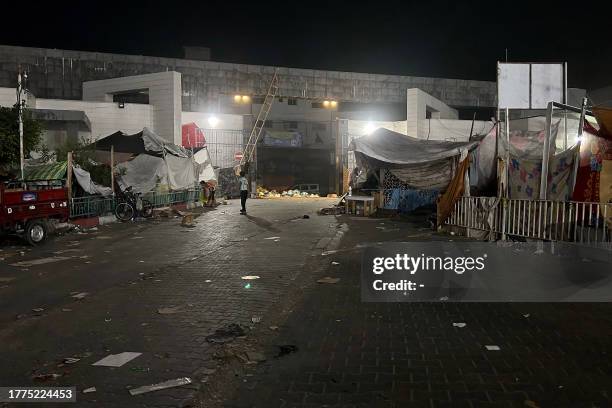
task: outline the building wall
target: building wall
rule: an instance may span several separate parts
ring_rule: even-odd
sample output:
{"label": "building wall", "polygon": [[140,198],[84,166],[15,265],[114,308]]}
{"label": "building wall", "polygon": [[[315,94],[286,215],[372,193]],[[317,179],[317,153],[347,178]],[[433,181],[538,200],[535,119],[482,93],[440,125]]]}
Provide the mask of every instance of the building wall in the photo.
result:
{"label": "building wall", "polygon": [[[128,55],[8,46],[0,46],[0,87],[14,87],[18,64],[29,71],[29,88],[39,97],[58,99],[82,99],[82,82],[168,71],[181,72],[183,109],[190,111],[213,111],[220,107],[220,95],[244,94],[249,95],[265,95],[275,67],[254,65]],[[405,89],[419,88],[452,106],[495,106],[496,86],[494,82],[361,73],[290,68],[282,67],[278,70],[280,81],[279,95],[320,100],[329,99],[367,103],[405,102]]]}
{"label": "building wall", "polygon": [[152,105],[134,104],[125,104],[123,108],[119,108],[117,103],[107,102],[75,101],[67,100],[47,99],[37,98],[36,104],[36,108],[45,109],[68,110],[79,110],[85,112],[89,119],[92,127],[90,137],[95,140],[109,135],[117,131],[122,131],[129,134],[136,133],[147,127],[157,132],[153,121],[154,109]]}
{"label": "building wall", "polygon": [[[470,133],[472,126],[472,120],[464,120],[442,119],[433,118],[431,119],[420,119],[418,138],[423,139],[432,140],[455,141],[460,142],[469,140]],[[473,126],[473,134],[487,134],[493,128],[494,124],[490,121],[474,121]]]}
{"label": "building wall", "polygon": [[178,145],[182,144],[181,135],[181,90],[180,73],[170,71],[164,72],[85,82],[83,84],[83,101],[101,101],[112,102],[113,94],[127,91],[147,89],[149,94],[149,103],[153,111],[153,127],[158,135],[167,140]]}
{"label": "building wall", "polygon": [[422,125],[422,119],[426,119],[428,110],[431,112],[431,117],[441,119],[458,119],[458,112],[440,100],[420,89],[407,89],[407,134],[414,137],[419,137],[422,133],[421,127]]}

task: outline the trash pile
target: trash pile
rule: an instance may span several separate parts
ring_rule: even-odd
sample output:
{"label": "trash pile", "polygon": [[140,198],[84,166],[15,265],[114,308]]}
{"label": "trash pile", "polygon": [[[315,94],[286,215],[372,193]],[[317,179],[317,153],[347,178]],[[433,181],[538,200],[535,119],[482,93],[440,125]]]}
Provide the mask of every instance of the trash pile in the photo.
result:
{"label": "trash pile", "polygon": [[296,189],[294,190],[288,190],[280,192],[280,193],[275,190],[270,191],[262,187],[257,187],[257,198],[279,198],[283,197],[304,198],[317,198],[321,197],[317,194],[313,194],[306,192],[302,192]]}

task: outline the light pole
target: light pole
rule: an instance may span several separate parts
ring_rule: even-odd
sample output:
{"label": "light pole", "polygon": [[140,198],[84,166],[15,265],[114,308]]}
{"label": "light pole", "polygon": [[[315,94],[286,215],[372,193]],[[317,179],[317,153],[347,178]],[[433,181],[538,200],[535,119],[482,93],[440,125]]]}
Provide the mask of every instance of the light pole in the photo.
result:
{"label": "light pole", "polygon": [[[24,155],[23,114],[23,110],[27,101],[22,100],[22,95],[25,91],[25,90],[22,84],[22,75],[20,69],[18,73],[17,84],[17,96],[18,118],[19,133],[20,151],[20,174],[22,183],[22,187],[25,188],[24,171]],[[27,78],[27,74],[24,73],[23,77],[24,83]]]}

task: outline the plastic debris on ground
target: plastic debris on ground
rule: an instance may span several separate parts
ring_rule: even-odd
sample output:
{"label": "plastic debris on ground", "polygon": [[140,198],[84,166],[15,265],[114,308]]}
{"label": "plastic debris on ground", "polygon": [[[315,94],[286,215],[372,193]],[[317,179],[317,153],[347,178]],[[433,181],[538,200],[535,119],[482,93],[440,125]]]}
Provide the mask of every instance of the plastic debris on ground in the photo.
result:
{"label": "plastic debris on ground", "polygon": [[256,191],[257,198],[279,198],[284,197],[307,198],[319,198],[320,196],[319,194],[315,194],[301,191],[296,189],[286,190],[279,193],[278,191],[274,190],[267,190],[266,188],[259,186]]}
{"label": "plastic debris on ground", "polygon": [[92,364],[93,366],[116,367],[120,367],[143,354],[139,352],[123,352],[118,354],[111,354],[96,362]]}
{"label": "plastic debris on ground", "polygon": [[156,311],[160,314],[173,314],[182,312],[182,306],[169,306],[171,307],[166,307],[160,308]]}
{"label": "plastic debris on ground", "polygon": [[334,284],[340,281],[340,279],[339,278],[325,277],[318,280],[317,279],[317,283],[326,284]]}
{"label": "plastic debris on ground", "polygon": [[70,358],[65,358],[63,361],[64,364],[73,364],[81,360],[80,358],[68,357]]}
{"label": "plastic debris on ground", "polygon": [[462,322],[455,322],[457,323],[452,323],[453,327],[456,327],[461,328],[466,327],[466,323]]}
{"label": "plastic debris on ground", "polygon": [[251,285],[252,284],[248,283],[243,287],[246,289],[250,289],[251,287]]}
{"label": "plastic debris on ground", "polygon": [[338,251],[334,250],[330,250],[322,252],[321,256],[325,256],[336,253]]}
{"label": "plastic debris on ground", "polygon": [[214,343],[221,344],[233,341],[237,337],[241,337],[245,335],[243,328],[237,324],[231,324],[216,330],[212,335],[206,336],[206,341],[210,343]]}
{"label": "plastic debris on ground", "polygon": [[269,329],[274,331],[279,329],[279,327],[277,326],[269,326]]}
{"label": "plastic debris on ground", "polygon": [[48,374],[39,374],[32,376],[32,379],[38,381],[52,381],[57,379],[61,377],[61,375],[59,374],[54,373],[50,373]]}
{"label": "plastic debris on ground", "polygon": [[260,323],[262,319],[262,317],[260,316],[253,316],[251,319],[252,323]]}
{"label": "plastic debris on ground", "polygon": [[87,292],[78,292],[80,293],[71,294],[71,297],[75,299],[79,300],[83,299],[89,295],[89,293]]}
{"label": "plastic debris on ground", "polygon": [[260,277],[256,275],[245,275],[247,276],[242,276],[241,279],[244,280],[252,280],[259,279]]}
{"label": "plastic debris on ground", "polygon": [[499,351],[501,350],[499,346],[495,345],[485,345],[485,348],[489,351]]}
{"label": "plastic debris on ground", "polygon": [[45,310],[42,308],[35,308],[31,310],[34,312],[41,312]]}
{"label": "plastic debris on ground", "polygon": [[340,263],[335,261],[332,261],[331,264],[334,265],[340,265]]}
{"label": "plastic debris on ground", "polygon": [[528,318],[530,317],[530,314],[523,314],[523,317]]}
{"label": "plastic debris on ground", "polygon": [[176,387],[187,385],[192,383],[191,378],[187,377],[182,377],[155,384],[140,387],[128,390],[132,396],[133,396],[155,391]]}
{"label": "plastic debris on ground", "polygon": [[81,392],[85,394],[89,393],[93,393],[97,391],[96,387],[90,387],[85,389]]}
{"label": "plastic debris on ground", "polygon": [[277,236],[272,236],[274,237],[263,238],[266,240],[276,240],[281,238]]}

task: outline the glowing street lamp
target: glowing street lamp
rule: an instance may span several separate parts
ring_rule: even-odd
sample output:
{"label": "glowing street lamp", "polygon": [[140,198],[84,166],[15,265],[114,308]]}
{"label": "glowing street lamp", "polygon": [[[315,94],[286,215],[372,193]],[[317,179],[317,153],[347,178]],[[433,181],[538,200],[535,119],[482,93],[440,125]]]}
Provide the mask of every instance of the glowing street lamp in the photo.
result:
{"label": "glowing street lamp", "polygon": [[210,116],[208,119],[208,124],[212,127],[210,128],[215,128],[219,123],[219,119],[215,116]]}
{"label": "glowing street lamp", "polygon": [[364,130],[364,132],[367,136],[376,130],[376,126],[371,122],[369,122],[365,125]]}

